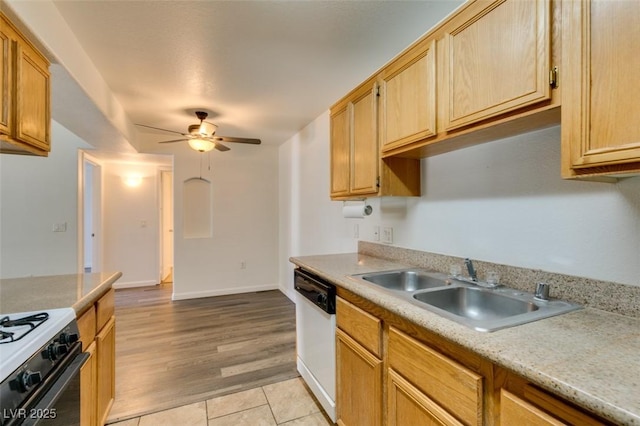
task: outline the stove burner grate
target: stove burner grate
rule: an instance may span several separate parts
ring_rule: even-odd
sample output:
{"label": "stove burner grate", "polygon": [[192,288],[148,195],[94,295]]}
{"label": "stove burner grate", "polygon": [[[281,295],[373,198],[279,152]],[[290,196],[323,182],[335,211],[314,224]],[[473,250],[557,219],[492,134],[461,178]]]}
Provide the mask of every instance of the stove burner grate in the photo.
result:
{"label": "stove burner grate", "polygon": [[[19,340],[25,336],[47,320],[50,317],[48,313],[44,312],[23,317],[16,319],[12,319],[8,316],[0,317],[0,328],[4,328],[4,330],[0,330],[0,344],[11,343]],[[6,330],[7,329],[7,328],[16,327],[17,331],[15,332]]]}

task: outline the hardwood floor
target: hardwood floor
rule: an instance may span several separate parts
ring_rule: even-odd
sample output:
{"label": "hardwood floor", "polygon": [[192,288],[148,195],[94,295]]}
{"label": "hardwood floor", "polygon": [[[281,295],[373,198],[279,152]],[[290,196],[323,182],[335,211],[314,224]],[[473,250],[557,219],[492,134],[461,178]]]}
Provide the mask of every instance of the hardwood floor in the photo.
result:
{"label": "hardwood floor", "polygon": [[116,290],[116,398],[107,422],[113,422],[215,397],[293,378],[298,376],[295,363],[295,305],[278,290],[171,302],[171,285],[163,284],[150,288]]}

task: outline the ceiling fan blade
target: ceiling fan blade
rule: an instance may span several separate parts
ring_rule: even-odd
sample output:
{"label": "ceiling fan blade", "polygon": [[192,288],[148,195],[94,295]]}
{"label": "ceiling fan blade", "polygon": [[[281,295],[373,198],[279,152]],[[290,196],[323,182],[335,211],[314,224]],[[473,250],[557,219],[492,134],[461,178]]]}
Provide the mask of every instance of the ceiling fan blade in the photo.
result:
{"label": "ceiling fan blade", "polygon": [[243,138],[224,136],[218,136],[216,135],[211,138],[215,140],[216,141],[220,141],[224,142],[239,143],[254,144],[258,145],[262,143],[260,139],[248,138]]}
{"label": "ceiling fan blade", "polygon": [[182,138],[180,139],[171,140],[165,141],[161,141],[157,143],[172,143],[186,141],[189,139]]}
{"label": "ceiling fan blade", "polygon": [[230,148],[224,145],[223,145],[216,141],[215,144],[215,149],[222,152],[230,150]]}
{"label": "ceiling fan blade", "polygon": [[188,136],[186,134],[176,131],[165,129],[160,128],[146,125],[142,124],[136,124],[134,125],[139,126],[161,131],[179,134],[184,136]]}

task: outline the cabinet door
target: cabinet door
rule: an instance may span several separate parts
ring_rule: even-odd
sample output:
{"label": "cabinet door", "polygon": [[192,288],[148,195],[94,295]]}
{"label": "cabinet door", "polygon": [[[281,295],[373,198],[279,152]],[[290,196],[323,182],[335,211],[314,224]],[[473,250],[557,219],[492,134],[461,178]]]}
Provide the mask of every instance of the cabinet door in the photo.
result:
{"label": "cabinet door", "polygon": [[444,123],[447,130],[459,128],[549,99],[551,95],[549,83],[550,59],[550,0],[495,0],[472,18],[462,14],[445,35],[444,92]]}
{"label": "cabinet door", "polygon": [[50,144],[50,108],[49,101],[50,93],[48,65],[31,47],[23,43],[18,43],[16,54],[16,98],[15,102],[16,110],[16,126],[15,139],[49,152]]}
{"label": "cabinet door", "polygon": [[336,403],[338,420],[338,424],[345,426],[380,426],[382,422],[382,361],[371,354],[340,329],[336,330],[337,382],[337,399]]}
{"label": "cabinet door", "polygon": [[351,120],[350,124],[352,144],[351,157],[351,179],[350,190],[351,194],[362,195],[376,194],[378,190],[377,183],[379,162],[377,120],[377,85],[374,83],[373,87],[365,85],[356,93],[350,105],[351,113]]}
{"label": "cabinet door", "polygon": [[344,108],[336,112],[332,112],[330,120],[331,136],[330,135],[331,162],[330,166],[331,170],[331,197],[336,197],[348,195],[350,183],[350,147],[349,124],[349,116],[346,104]]}
{"label": "cabinet door", "polygon": [[9,135],[11,126],[10,107],[12,99],[11,94],[11,47],[11,43],[10,30],[3,17],[0,17],[0,134]]}
{"label": "cabinet door", "polygon": [[640,55],[640,3],[633,1],[590,0],[562,2],[563,14],[563,69],[562,117],[563,177],[570,177],[591,174],[623,173],[631,171],[640,172],[640,96]]}
{"label": "cabinet door", "polygon": [[388,407],[388,422],[389,426],[419,425],[424,426],[462,426],[463,424],[458,421],[446,411],[412,385],[401,376],[393,370],[389,370],[388,379],[388,398],[389,402]]}
{"label": "cabinet door", "polygon": [[435,57],[435,39],[429,42],[422,43],[385,68],[381,86],[382,98],[382,151],[400,147],[436,135],[436,80]]}
{"label": "cabinet door", "polygon": [[112,317],[107,324],[96,336],[97,348],[97,418],[100,425],[105,424],[110,409],[115,397],[115,317]]}
{"label": "cabinet door", "polygon": [[95,342],[89,345],[84,351],[90,355],[89,357],[81,369],[81,378],[80,376],[81,385],[80,402],[81,426],[96,426],[96,383],[97,373],[96,350],[96,346]]}
{"label": "cabinet door", "polygon": [[561,426],[566,424],[552,417],[543,411],[503,389],[501,389],[500,406],[500,424],[505,426],[510,425],[528,425],[551,426]]}

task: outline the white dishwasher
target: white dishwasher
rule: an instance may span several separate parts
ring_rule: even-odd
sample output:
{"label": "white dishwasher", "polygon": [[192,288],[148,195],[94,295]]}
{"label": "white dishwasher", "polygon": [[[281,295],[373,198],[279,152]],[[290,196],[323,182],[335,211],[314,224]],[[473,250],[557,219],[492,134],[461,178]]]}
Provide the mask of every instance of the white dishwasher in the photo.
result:
{"label": "white dishwasher", "polygon": [[296,290],[296,310],[297,366],[298,371],[325,410],[328,416],[335,422],[336,418],[335,397],[336,393],[335,344],[335,329],[336,325],[335,306],[335,286],[308,272],[299,268],[294,271],[294,286]]}

